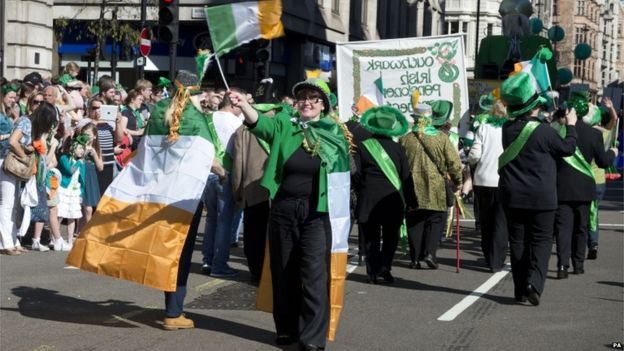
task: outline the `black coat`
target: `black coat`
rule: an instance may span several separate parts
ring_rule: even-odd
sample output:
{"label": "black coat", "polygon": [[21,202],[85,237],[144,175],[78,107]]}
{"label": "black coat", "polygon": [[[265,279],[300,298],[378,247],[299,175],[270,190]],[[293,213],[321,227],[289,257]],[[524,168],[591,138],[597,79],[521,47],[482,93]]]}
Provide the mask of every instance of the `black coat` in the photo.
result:
{"label": "black coat", "polygon": [[[373,157],[362,144],[358,143],[354,158],[357,168],[357,173],[352,177],[358,198],[356,217],[361,224],[371,220],[382,222],[386,220],[395,220],[403,218],[404,210],[400,194],[387,178]],[[408,208],[417,208],[417,202],[409,166],[405,152],[400,144],[389,138],[375,135],[374,138],[378,140],[395,165],[402,183],[403,194]],[[369,218],[371,214],[376,218]]]}
{"label": "black coat", "polygon": [[[535,129],[520,152],[515,158],[499,171],[499,192],[503,205],[512,208],[540,210],[554,210],[558,207],[556,187],[557,158],[573,155],[575,149],[577,134],[574,126],[567,126],[567,134],[565,139],[561,138],[555,129],[548,125],[543,123]],[[516,139],[529,120],[525,118],[519,118],[504,125],[502,134],[503,148],[507,149],[512,142]]]}
{"label": "black coat", "polygon": [[[576,201],[591,202],[595,197],[595,180],[577,170],[564,160],[559,158],[557,165],[557,193],[559,202],[572,201]],[[580,118],[575,125],[577,133],[577,146],[585,159],[589,163],[595,160],[597,166],[601,168],[605,168],[612,164],[616,154],[610,150],[605,152],[602,135],[599,131],[587,125]]]}

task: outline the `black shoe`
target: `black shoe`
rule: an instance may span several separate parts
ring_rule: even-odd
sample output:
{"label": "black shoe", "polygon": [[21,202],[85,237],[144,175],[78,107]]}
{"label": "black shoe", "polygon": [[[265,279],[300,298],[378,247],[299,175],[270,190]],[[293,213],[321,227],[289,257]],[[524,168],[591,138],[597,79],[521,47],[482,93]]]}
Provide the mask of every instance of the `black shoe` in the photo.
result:
{"label": "black shoe", "polygon": [[587,259],[590,260],[596,260],[597,258],[597,248],[591,248],[588,250]]}
{"label": "black shoe", "polygon": [[418,261],[414,262],[410,262],[409,267],[411,269],[420,269],[422,268],[420,262],[421,261]]}
{"label": "black shoe", "polygon": [[575,267],[573,271],[573,274],[580,275],[580,274],[584,274],[585,273],[584,271],[584,267],[582,266],[578,266],[580,267]]}
{"label": "black shoe", "polygon": [[319,346],[311,344],[305,344],[307,345],[300,344],[299,347],[300,350],[305,351],[309,351],[324,350],[324,347]]}
{"label": "black shoe", "polygon": [[395,279],[394,278],[390,272],[389,270],[385,270],[384,272],[379,275],[388,283],[393,283]]}
{"label": "black shoe", "polygon": [[276,344],[281,346],[288,345],[295,343],[297,340],[298,339],[294,336],[288,334],[284,334],[282,335],[278,335],[276,339]]}
{"label": "black shoe", "polygon": [[370,284],[378,284],[377,276],[374,274],[369,274],[367,277],[367,278],[366,282]]}
{"label": "black shoe", "polygon": [[528,284],[527,287],[527,298],[530,303],[535,306],[538,306],[540,302],[540,296],[539,294],[534,287],[530,284]]}
{"label": "black shoe", "polygon": [[424,261],[430,269],[438,269],[438,265],[435,259],[431,254],[427,254],[424,259]]}
{"label": "black shoe", "polygon": [[565,266],[560,266],[557,271],[557,279],[567,279],[568,277],[568,268]]}
{"label": "black shoe", "polygon": [[211,265],[204,263],[201,268],[200,271],[202,274],[209,275],[211,274]]}
{"label": "black shoe", "polygon": [[522,303],[527,302],[528,298],[527,296],[523,295],[521,296],[515,296],[515,300],[518,302]]}

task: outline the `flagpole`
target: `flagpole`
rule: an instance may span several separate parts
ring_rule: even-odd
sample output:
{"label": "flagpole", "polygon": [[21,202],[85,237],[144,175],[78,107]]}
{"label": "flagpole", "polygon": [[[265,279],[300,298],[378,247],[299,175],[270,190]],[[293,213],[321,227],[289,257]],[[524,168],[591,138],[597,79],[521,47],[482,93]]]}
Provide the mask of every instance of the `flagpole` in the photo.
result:
{"label": "flagpole", "polygon": [[220,59],[219,59],[218,55],[215,54],[215,59],[217,63],[217,65],[219,69],[221,76],[227,90],[229,90],[230,89],[227,82],[223,72],[222,68],[220,64]]}

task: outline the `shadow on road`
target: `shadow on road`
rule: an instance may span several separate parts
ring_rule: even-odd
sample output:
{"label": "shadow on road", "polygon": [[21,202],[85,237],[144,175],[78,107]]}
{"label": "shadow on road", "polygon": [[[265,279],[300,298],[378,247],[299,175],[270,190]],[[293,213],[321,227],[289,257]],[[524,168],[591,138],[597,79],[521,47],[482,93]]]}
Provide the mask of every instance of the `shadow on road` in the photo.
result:
{"label": "shadow on road", "polygon": [[[97,325],[118,328],[138,328],[144,326],[161,329],[164,310],[150,309],[137,306],[132,302],[111,299],[102,301],[89,301],[61,294],[57,291],[32,287],[21,286],[12,289],[12,293],[20,299],[17,308],[0,308],[4,312],[15,312],[27,317],[38,319],[69,323]],[[275,334],[271,331],[191,312],[185,312],[186,316],[194,321],[196,329],[204,329],[231,335],[237,337],[266,344],[273,345]]]}

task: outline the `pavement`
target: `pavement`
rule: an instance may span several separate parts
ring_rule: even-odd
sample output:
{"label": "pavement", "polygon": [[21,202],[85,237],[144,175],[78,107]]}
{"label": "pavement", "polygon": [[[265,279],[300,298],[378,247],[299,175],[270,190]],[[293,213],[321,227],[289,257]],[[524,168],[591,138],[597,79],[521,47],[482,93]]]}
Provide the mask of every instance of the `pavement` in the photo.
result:
{"label": "pavement", "polygon": [[[585,262],[585,275],[571,275],[567,280],[556,280],[556,257],[552,255],[546,286],[539,307],[516,303],[513,298],[513,284],[508,270],[494,274],[485,269],[480,249],[480,243],[471,221],[461,222],[461,268],[456,270],[456,241],[451,238],[444,240],[439,251],[440,270],[408,269],[409,258],[401,252],[397,254],[393,271],[395,284],[366,285],[365,267],[356,265],[356,256],[352,257],[345,287],[345,303],[335,341],[327,343],[327,350],[590,350],[611,349],[612,343],[624,341],[624,197],[622,181],[608,183],[608,191],[600,211],[601,233],[598,260]],[[0,351],[114,350],[297,350],[295,346],[279,347],[274,344],[274,327],[271,314],[254,310],[255,288],[250,283],[242,248],[232,249],[230,264],[241,271],[235,279],[215,279],[199,273],[201,264],[201,234],[194,254],[185,309],[187,316],[195,321],[196,329],[169,332],[162,329],[164,299],[162,292],[139,285],[73,269],[65,265],[66,252],[31,252],[18,256],[0,256]],[[352,235],[350,244],[354,255],[358,237]]]}

